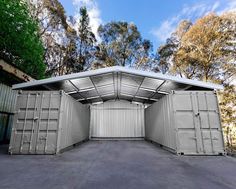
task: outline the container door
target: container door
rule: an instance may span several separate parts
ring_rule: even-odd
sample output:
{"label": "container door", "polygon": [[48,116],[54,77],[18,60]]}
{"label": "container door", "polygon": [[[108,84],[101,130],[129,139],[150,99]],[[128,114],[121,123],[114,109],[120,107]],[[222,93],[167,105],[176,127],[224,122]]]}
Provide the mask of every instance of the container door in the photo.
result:
{"label": "container door", "polygon": [[224,153],[224,149],[222,133],[220,119],[219,110],[217,100],[217,95],[212,92],[203,92],[199,93],[196,93],[197,106],[198,110],[198,116],[200,125],[202,141],[203,151],[204,154],[215,154]]}
{"label": "container door", "polygon": [[61,95],[59,91],[57,92],[43,92],[40,98],[40,102],[38,111],[36,136],[35,137],[36,141],[35,143],[36,147],[35,149],[37,154],[55,154],[57,149],[58,127],[59,122]]}
{"label": "container door", "polygon": [[177,152],[180,153],[187,154],[191,154],[202,153],[203,151],[201,136],[200,125],[198,116],[197,105],[196,100],[194,94],[184,93],[179,94],[179,93],[173,95],[173,104],[175,116],[175,122],[177,130],[177,141],[179,142]]}
{"label": "container door", "polygon": [[59,112],[60,100],[59,91],[56,95],[51,92],[24,92],[24,94],[19,95],[17,99],[17,103],[16,107],[17,113],[14,118],[14,126],[12,131],[12,135],[9,149],[10,153],[19,154],[51,154],[56,153],[57,131]]}
{"label": "container door", "polygon": [[189,154],[203,154],[210,155],[222,153],[224,152],[220,121],[216,95],[212,92],[179,92],[173,96],[173,103],[175,115],[175,121],[177,130],[178,146],[178,153]]}
{"label": "container door", "polygon": [[25,94],[20,94],[17,99],[16,109],[17,111],[14,118],[14,123],[10,145],[10,149],[9,147],[10,152],[15,153],[26,154],[35,152],[36,142],[37,126],[37,122],[39,103],[38,93],[23,93]]}

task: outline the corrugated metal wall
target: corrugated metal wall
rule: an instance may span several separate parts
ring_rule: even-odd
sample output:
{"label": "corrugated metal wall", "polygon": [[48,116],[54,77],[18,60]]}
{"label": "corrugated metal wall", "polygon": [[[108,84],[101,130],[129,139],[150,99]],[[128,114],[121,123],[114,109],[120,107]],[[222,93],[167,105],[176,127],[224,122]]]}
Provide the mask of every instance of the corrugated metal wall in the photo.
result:
{"label": "corrugated metal wall", "polygon": [[164,146],[179,154],[196,155],[213,155],[224,154],[224,146],[218,103],[216,94],[212,91],[175,91],[175,92],[161,99],[149,107],[145,110],[146,126],[146,138]]}
{"label": "corrugated metal wall", "polygon": [[12,126],[12,121],[13,117],[14,109],[15,104],[17,95],[17,91],[12,90],[11,87],[5,85],[1,83],[0,84],[0,143],[8,143],[10,139],[10,135]]}
{"label": "corrugated metal wall", "polygon": [[171,98],[168,97],[170,96],[165,96],[162,98],[157,102],[148,107],[145,111],[145,134],[146,132],[145,138],[146,138],[153,141],[163,145],[171,149],[176,149],[176,133],[174,128],[173,119],[173,114],[171,108]]}
{"label": "corrugated metal wall", "polygon": [[9,149],[9,152],[13,154],[54,154],[65,148],[81,141],[89,137],[89,108],[76,101],[71,97],[60,91],[24,91],[18,95],[16,107],[16,113],[14,117],[14,121],[11,138]]}
{"label": "corrugated metal wall", "polygon": [[81,104],[80,102],[76,102],[71,96],[67,95],[63,95],[62,98],[62,106],[61,111],[63,112],[61,117],[60,118],[61,131],[60,138],[60,144],[59,149],[63,149],[67,147],[77,143],[84,140],[89,139],[89,131],[90,115],[90,111],[89,106]]}
{"label": "corrugated metal wall", "polygon": [[11,87],[5,85],[1,83],[0,84],[0,112],[10,113],[14,113],[15,104],[17,95],[17,91],[12,90]]}
{"label": "corrugated metal wall", "polygon": [[127,101],[108,101],[104,103],[97,105],[93,105],[89,108],[91,108],[90,137],[144,137],[145,134],[144,129],[144,105],[132,104]]}

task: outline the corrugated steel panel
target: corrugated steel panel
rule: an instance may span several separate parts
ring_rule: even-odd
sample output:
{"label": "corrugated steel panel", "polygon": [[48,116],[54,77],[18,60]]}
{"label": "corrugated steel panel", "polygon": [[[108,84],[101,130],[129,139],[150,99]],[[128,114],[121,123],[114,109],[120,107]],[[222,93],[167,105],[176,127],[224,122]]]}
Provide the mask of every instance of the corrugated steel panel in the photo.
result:
{"label": "corrugated steel panel", "polygon": [[127,100],[133,102],[140,102],[146,104],[151,104],[161,98],[165,95],[171,93],[172,90],[206,90],[223,89],[223,86],[217,85],[215,84],[175,77],[162,74],[130,69],[123,67],[112,67],[71,74],[40,80],[19,84],[13,86],[14,89],[31,90],[39,90],[43,89],[48,90],[62,90],[73,97],[76,100],[84,104],[88,104],[107,101],[107,97],[113,100],[119,99],[120,100]]}
{"label": "corrugated steel panel", "polygon": [[145,110],[146,121],[146,138],[156,142],[172,150],[179,154],[194,155],[213,155],[224,154],[224,145],[220,120],[219,108],[218,105],[216,93],[209,91],[175,91],[174,93],[162,98],[159,102],[155,103]]}
{"label": "corrugated steel panel", "polygon": [[173,119],[173,113],[171,109],[171,99],[168,94],[168,96],[165,96],[157,102],[150,106],[145,110],[145,131],[146,135],[145,137],[149,140],[154,141],[167,147],[171,149],[176,149],[176,133],[174,128]]}
{"label": "corrugated steel panel", "polygon": [[16,90],[12,90],[12,88],[1,83],[0,84],[0,112],[13,113],[14,113],[14,109],[17,95],[17,91]]}
{"label": "corrugated steel panel", "polygon": [[60,122],[61,132],[60,136],[59,149],[63,149],[74,144],[87,139],[89,138],[89,131],[90,115],[90,111],[89,106],[81,104],[80,102],[76,102],[73,98],[68,95],[64,95],[62,96],[62,100],[61,111],[63,112],[61,117],[60,118]]}
{"label": "corrugated steel panel", "polygon": [[144,106],[139,104],[133,104],[127,101],[108,101],[104,103],[97,105],[92,105],[91,108],[90,137],[144,137],[145,134],[144,129]]}
{"label": "corrugated steel panel", "polygon": [[[78,102],[76,102],[69,96],[59,91],[24,91],[18,95],[16,107],[16,113],[14,117],[14,121],[9,149],[9,152],[13,154],[54,154],[67,147],[84,140],[89,134],[88,130],[89,124],[89,119],[82,118],[78,116],[83,110],[83,115],[88,114],[88,115],[83,117],[89,117],[89,111],[87,107]],[[81,125],[83,126],[88,129],[81,129]]]}

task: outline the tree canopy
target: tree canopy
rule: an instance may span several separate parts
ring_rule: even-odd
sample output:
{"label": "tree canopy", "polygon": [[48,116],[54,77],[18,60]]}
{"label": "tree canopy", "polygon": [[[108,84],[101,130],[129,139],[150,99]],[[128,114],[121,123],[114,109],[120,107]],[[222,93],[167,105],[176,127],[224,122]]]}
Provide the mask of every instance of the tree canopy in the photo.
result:
{"label": "tree canopy", "polygon": [[160,58],[160,62],[169,67],[169,72],[175,75],[180,75],[181,77],[194,78],[205,81],[209,81],[221,83],[227,83],[228,79],[236,73],[235,66],[235,44],[230,43],[230,40],[234,40],[232,36],[234,32],[231,27],[235,28],[235,22],[233,25],[233,17],[226,14],[223,16],[219,16],[215,14],[211,13],[199,19],[193,24],[187,21],[181,22],[177,29],[167,41],[165,45],[161,46],[158,51]]}
{"label": "tree canopy", "polygon": [[0,21],[0,58],[4,59],[8,62],[13,64],[28,74],[37,79],[43,78],[44,76],[46,66],[43,62],[43,56],[44,50],[41,39],[39,35],[39,29],[38,24],[31,16],[28,9],[27,5],[23,2],[19,0],[0,0]]}
{"label": "tree canopy", "polygon": [[101,25],[98,29],[98,33],[102,41],[100,45],[99,43],[98,50],[103,54],[103,60],[107,66],[112,66],[116,65],[123,66],[139,67],[139,66],[143,65],[149,61],[149,52],[153,46],[149,40],[143,40],[141,35],[136,25],[132,23],[122,22],[111,22],[104,25]]}

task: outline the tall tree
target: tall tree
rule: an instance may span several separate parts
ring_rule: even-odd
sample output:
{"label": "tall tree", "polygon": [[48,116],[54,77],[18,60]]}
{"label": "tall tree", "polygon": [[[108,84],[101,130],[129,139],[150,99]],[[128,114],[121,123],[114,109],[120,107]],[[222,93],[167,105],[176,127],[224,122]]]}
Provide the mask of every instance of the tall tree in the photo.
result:
{"label": "tall tree", "polygon": [[43,47],[42,42],[39,35],[39,28],[38,24],[31,16],[28,9],[27,4],[19,0],[11,1],[13,0],[0,0],[0,21],[0,58],[7,59],[7,61],[15,65],[21,69],[25,72],[37,79],[44,78],[45,66],[43,63],[43,55],[44,51]]}
{"label": "tall tree", "polygon": [[35,1],[27,1],[29,5],[32,15],[37,19],[40,24],[40,35],[42,39],[45,48],[44,61],[47,66],[46,74],[49,76],[54,75],[52,76],[67,74],[72,70],[70,62],[71,58],[68,57],[72,54],[69,49],[71,49],[71,45],[74,40],[76,33],[72,27],[67,23],[67,19],[64,8],[61,3],[57,0],[39,0]]}
{"label": "tall tree", "polygon": [[185,33],[189,30],[192,25],[192,23],[191,22],[187,20],[184,20],[180,22],[175,31],[175,32],[172,33],[170,38],[167,39],[165,44],[160,46],[157,51],[159,62],[156,67],[155,70],[159,72],[166,73],[170,71],[169,69],[173,64],[173,60],[174,56],[173,56],[178,50],[179,49],[181,40]]}
{"label": "tall tree", "polygon": [[75,69],[75,71],[80,71],[87,70],[91,65],[91,59],[93,58],[93,54],[92,54],[95,42],[96,42],[96,39],[94,34],[91,29],[89,21],[89,18],[86,7],[81,7],[80,10],[80,16],[78,32],[78,54],[77,58],[78,64],[76,64]]}
{"label": "tall tree", "polygon": [[[195,24],[183,35],[180,46],[178,50],[174,55],[174,60],[173,71],[179,74],[183,77],[192,78],[196,78],[205,81],[209,81],[222,82],[226,79],[224,74],[230,70],[224,70],[233,67],[229,66],[235,63],[228,60],[233,59],[232,46],[228,45],[229,36],[231,36],[228,29],[225,26],[223,18],[214,14],[210,14],[206,16],[197,20]],[[231,72],[235,72],[234,68]]]}
{"label": "tall tree", "polygon": [[101,25],[98,29],[98,33],[102,41],[98,48],[99,50],[103,50],[107,56],[105,60],[108,60],[108,62],[105,62],[106,66],[112,66],[116,65],[123,66],[141,66],[139,65],[149,62],[143,57],[146,56],[146,58],[152,46],[149,40],[143,40],[139,31],[138,30],[136,25],[132,23],[122,22],[111,22],[107,24]]}
{"label": "tall tree", "polygon": [[93,48],[96,41],[95,36],[92,32],[89,23],[89,18],[86,7],[81,7],[80,12],[80,18],[77,23],[72,17],[68,18],[66,16],[64,8],[58,0],[38,0],[38,1],[31,3],[31,9],[33,13],[39,20],[41,24],[41,34],[44,44],[46,50],[45,53],[45,62],[47,65],[47,74],[56,76],[66,74],[83,71],[90,68],[93,57]]}

